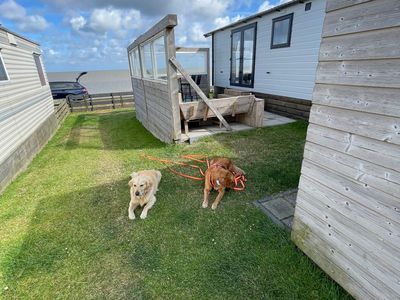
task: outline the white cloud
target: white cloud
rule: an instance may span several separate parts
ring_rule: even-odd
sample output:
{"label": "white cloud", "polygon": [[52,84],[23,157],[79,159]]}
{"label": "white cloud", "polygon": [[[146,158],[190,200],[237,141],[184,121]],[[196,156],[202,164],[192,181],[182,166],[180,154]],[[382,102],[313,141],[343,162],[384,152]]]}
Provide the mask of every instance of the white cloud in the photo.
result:
{"label": "white cloud", "polygon": [[279,5],[283,4],[292,0],[281,0],[276,3],[277,4],[272,4],[267,0],[265,1],[259,6],[258,11],[259,12],[267,10]]}
{"label": "white cloud", "polygon": [[270,9],[276,5],[269,4],[271,3],[267,0],[268,1],[264,1],[260,6],[259,5],[258,12],[264,11]]}
{"label": "white cloud", "polygon": [[0,4],[0,15],[11,20],[19,20],[23,18],[26,14],[26,12],[25,8],[19,5],[14,1],[13,0],[9,0]]}
{"label": "white cloud", "polygon": [[32,32],[42,31],[48,27],[49,25],[45,18],[39,15],[28,15],[25,8],[17,3],[13,0],[8,0],[0,4],[0,15],[2,17],[16,22],[18,27],[21,31]]}
{"label": "white cloud", "polygon": [[81,29],[85,26],[87,22],[85,18],[82,16],[77,16],[79,17],[75,17],[71,18],[70,23],[72,28],[76,31],[82,30]]}
{"label": "white cloud", "polygon": [[107,32],[111,32],[119,36],[123,36],[130,30],[135,29],[141,26],[141,16],[140,11],[133,9],[124,10],[120,9],[116,9],[110,6],[111,7],[94,9],[91,13],[89,18],[87,20],[85,17],[81,16],[72,17],[69,22],[74,31],[79,31],[94,32],[98,33],[103,34]]}
{"label": "white cloud", "polygon": [[239,15],[235,15],[237,16],[230,18],[232,17],[227,16],[223,17],[219,17],[214,20],[214,25],[215,23],[216,28],[220,28],[235,22],[245,17],[240,15]]}
{"label": "white cloud", "polygon": [[[228,6],[232,4],[232,0],[226,1],[228,0],[196,0],[192,1],[185,1],[187,5],[187,9],[191,9],[193,13],[196,13],[201,15],[205,15],[212,18],[218,16],[222,14],[224,14],[228,7]],[[183,5],[181,1],[177,1],[179,6]]]}
{"label": "white cloud", "polygon": [[201,24],[199,23],[194,23],[191,28],[190,33],[191,40],[195,41],[196,42],[205,42],[206,40],[206,38],[204,36],[204,32],[205,32]]}

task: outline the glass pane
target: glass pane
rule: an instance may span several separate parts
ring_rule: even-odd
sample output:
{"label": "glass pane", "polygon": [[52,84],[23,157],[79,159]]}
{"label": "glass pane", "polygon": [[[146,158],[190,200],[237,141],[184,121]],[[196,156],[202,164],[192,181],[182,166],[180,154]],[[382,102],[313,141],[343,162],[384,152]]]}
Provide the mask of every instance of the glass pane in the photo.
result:
{"label": "glass pane", "polygon": [[141,77],[140,64],[139,56],[139,52],[137,48],[133,50],[133,74],[136,76]]}
{"label": "glass pane", "polygon": [[163,36],[159,38],[155,40],[154,39],[153,46],[154,52],[157,72],[156,73],[156,78],[166,80],[167,78],[166,62],[165,47],[164,40],[164,36]]}
{"label": "glass pane", "polygon": [[151,48],[150,44],[151,43],[147,44],[142,47],[143,57],[143,65],[144,69],[143,76],[147,78],[154,78],[153,73],[153,68],[152,59]]}
{"label": "glass pane", "polygon": [[239,83],[240,69],[240,52],[241,36],[241,32],[236,32],[232,34],[232,38],[231,61],[231,83]]}
{"label": "glass pane", "polygon": [[44,73],[43,71],[41,62],[40,57],[38,54],[33,54],[34,59],[38,73],[40,81],[42,86],[46,85],[45,76],[44,78]]}
{"label": "glass pane", "polygon": [[277,45],[284,44],[288,43],[289,30],[290,18],[288,18],[283,20],[275,22],[274,25],[273,45]]}
{"label": "glass pane", "polygon": [[195,52],[181,52],[177,51],[176,56],[177,60],[190,75],[206,75],[207,73],[207,52],[205,51],[200,51],[202,50]]}
{"label": "glass pane", "polygon": [[130,54],[129,55],[128,57],[130,65],[131,71],[131,75],[134,75],[134,62],[133,51],[132,51],[128,53]]}
{"label": "glass pane", "polygon": [[251,85],[252,83],[253,58],[254,42],[254,28],[250,28],[244,31],[243,52],[243,73],[242,84],[247,85]]}
{"label": "glass pane", "polygon": [[0,81],[8,80],[5,68],[4,63],[1,57],[0,58]]}

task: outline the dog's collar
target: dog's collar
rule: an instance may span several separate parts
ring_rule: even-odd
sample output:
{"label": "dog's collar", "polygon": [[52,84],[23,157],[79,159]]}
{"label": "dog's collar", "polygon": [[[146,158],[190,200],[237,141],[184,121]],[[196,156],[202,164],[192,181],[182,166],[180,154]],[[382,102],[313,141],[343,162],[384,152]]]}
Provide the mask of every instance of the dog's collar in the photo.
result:
{"label": "dog's collar", "polygon": [[226,167],[222,165],[217,163],[214,163],[210,165],[209,168],[215,167],[219,167],[225,169],[226,169]]}

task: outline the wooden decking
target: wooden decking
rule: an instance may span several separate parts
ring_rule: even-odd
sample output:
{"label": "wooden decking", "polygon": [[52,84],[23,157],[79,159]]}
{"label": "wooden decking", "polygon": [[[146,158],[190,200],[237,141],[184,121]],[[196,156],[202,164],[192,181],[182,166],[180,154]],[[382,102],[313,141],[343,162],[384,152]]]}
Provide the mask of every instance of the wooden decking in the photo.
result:
{"label": "wooden decking", "polygon": [[[219,133],[227,133],[227,131],[223,128],[218,125],[211,125],[207,126],[201,126],[196,128],[192,128],[187,134],[183,134],[184,140],[188,141],[192,143],[203,137],[213,135]],[[289,124],[287,123],[295,122],[295,120],[265,111],[263,115],[263,123],[262,127],[268,127],[278,125]],[[250,130],[255,128],[245,124],[234,122],[230,124],[233,132],[237,131]]]}

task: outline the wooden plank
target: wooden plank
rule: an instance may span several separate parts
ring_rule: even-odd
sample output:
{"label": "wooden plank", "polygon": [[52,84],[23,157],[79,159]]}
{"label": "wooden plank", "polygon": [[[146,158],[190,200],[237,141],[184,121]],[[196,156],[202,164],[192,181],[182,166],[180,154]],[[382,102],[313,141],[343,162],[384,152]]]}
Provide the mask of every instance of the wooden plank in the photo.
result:
{"label": "wooden plank", "polygon": [[128,46],[128,52],[130,51],[137,46],[143,43],[154,36],[167,28],[172,28],[176,26],[177,24],[177,16],[174,14],[168,14],[162,19],[147,31],[138,37],[133,43]]}
{"label": "wooden plank", "polygon": [[400,88],[400,59],[387,59],[383,60],[372,60],[332,62],[320,62],[317,68],[316,83],[352,85],[374,87]]}
{"label": "wooden plank", "polygon": [[387,168],[389,170],[394,170],[400,173],[400,163],[399,159],[400,155],[400,147],[394,144],[391,144],[373,139],[364,137],[322,126],[314,124],[309,124],[307,135],[307,141],[315,143],[343,153],[347,153],[352,156]]}
{"label": "wooden plank", "polygon": [[327,0],[326,11],[326,12],[330,12],[334,10],[341,9],[356,5],[362,3],[372,1],[370,0],[329,0],[328,2]]}
{"label": "wooden plank", "polygon": [[395,197],[399,194],[400,188],[400,173],[360,159],[353,157],[346,153],[342,153],[313,143],[306,143],[303,157],[325,168],[329,169],[363,184],[366,184],[379,190],[383,193],[387,193]]}
{"label": "wooden plank", "polygon": [[[254,100],[254,96],[239,96],[235,97],[220,99],[209,99],[210,103],[223,115],[231,115],[233,111],[234,104],[236,104],[236,114],[244,113],[248,112]],[[187,102],[185,103],[181,103],[180,106],[184,119],[188,120],[192,120],[201,119],[206,115],[206,117],[215,117],[216,115],[211,111],[205,114],[208,106],[203,102]]]}
{"label": "wooden plank", "polygon": [[302,110],[288,107],[286,106],[275,105],[270,103],[268,103],[264,106],[266,106],[266,109],[270,111],[274,111],[280,113],[286,113],[290,116],[297,116],[301,117],[308,118],[310,114],[308,109],[308,111],[306,111]]}
{"label": "wooden plank", "polygon": [[289,102],[275,99],[267,99],[266,98],[265,103],[267,106],[272,104],[272,105],[284,107],[291,108],[301,111],[306,112],[310,112],[311,102],[310,100],[310,104],[306,105],[298,103],[293,102]]}
{"label": "wooden plank", "polygon": [[[364,238],[375,244],[373,245],[366,245],[366,249],[380,244],[383,237],[389,241],[392,252],[388,252],[384,260],[388,267],[393,266],[398,272],[400,269],[400,257],[392,254],[396,252],[396,244],[391,241],[392,235],[394,241],[399,239],[400,229],[400,222],[392,222],[378,213],[369,209],[365,205],[343,195],[339,192],[331,189],[304,175],[299,183],[300,188],[298,196],[299,200],[302,198],[312,205],[318,205],[322,213],[321,218],[329,223],[331,218],[325,216],[333,210],[336,215],[339,215],[346,219],[346,226],[350,226],[347,230],[351,231],[353,227],[360,227],[357,231],[361,230],[366,231],[371,230],[372,234],[370,238],[369,235],[364,233],[360,238]],[[380,255],[379,250],[374,253]],[[364,244],[362,240],[358,242]],[[348,223],[354,222],[355,224]]]}
{"label": "wooden plank", "polygon": [[319,61],[334,61],[368,59],[385,59],[398,58],[400,55],[400,39],[398,38],[400,35],[400,27],[399,27],[364,32],[357,34],[329,37],[322,39],[319,55]]}
{"label": "wooden plank", "polygon": [[357,5],[352,6],[345,9],[336,10],[326,14],[323,29],[323,37],[355,33],[379,29],[400,26],[400,1],[394,0],[381,0],[377,1],[370,1]]}
{"label": "wooden plank", "polygon": [[323,105],[339,108],[341,108],[363,112],[380,114],[388,116],[400,117],[400,108],[399,101],[400,89],[365,87],[338,85],[322,84],[317,84],[314,89],[313,96],[313,103]]}
{"label": "wooden plank", "polygon": [[185,78],[193,88],[200,97],[207,105],[210,109],[216,116],[221,122],[228,131],[231,131],[232,129],[230,126],[219,112],[213,106],[210,102],[206,95],[203,92],[196,84],[183,68],[179,63],[174,57],[171,57],[169,61],[174,65]]}
{"label": "wooden plank", "polygon": [[314,233],[314,224],[310,223],[310,219],[308,215],[304,215],[304,210],[299,209],[297,213],[297,218],[294,219],[292,234],[292,238],[298,247],[317,264],[331,277],[333,278],[352,295],[357,295],[361,299],[374,299],[374,295],[370,291],[365,289],[363,283],[358,280],[359,273],[351,268],[346,263],[346,257],[340,254],[340,252],[335,254],[335,248],[328,244],[321,234],[317,233],[319,232]]}
{"label": "wooden plank", "polygon": [[[389,286],[386,280],[393,281],[393,278],[388,278],[388,275],[383,272],[369,259],[369,255],[365,255],[365,251],[363,258],[362,248],[356,243],[340,234],[339,231],[332,229],[333,226],[327,229],[326,223],[317,216],[318,212],[315,208],[310,210],[310,206],[306,204],[298,208],[299,218],[309,226],[313,228],[312,231],[314,235],[319,237],[323,240],[322,244],[316,245],[318,251],[326,251],[327,254],[331,253],[330,258],[335,264],[340,266],[352,277],[361,283],[364,289],[369,289],[367,290],[374,295],[371,297],[363,299],[395,299],[398,294],[394,286]],[[340,277],[343,274],[336,274],[336,278]],[[383,274],[383,276],[374,276],[374,274]]]}
{"label": "wooden plank", "polygon": [[344,196],[365,206],[388,219],[392,222],[398,222],[400,210],[400,201],[395,197],[384,193],[366,184],[361,183],[340,175],[333,171],[318,165],[307,159],[304,159],[302,166],[302,175],[306,176],[328,187],[333,190],[340,192]]}
{"label": "wooden plank", "polygon": [[169,64],[169,59],[176,56],[175,36],[173,27],[170,28],[166,28],[165,31],[164,39],[166,55],[165,59],[167,75],[167,83],[165,91],[168,99],[171,113],[172,123],[171,133],[173,141],[180,141],[182,137],[181,134],[181,123],[179,105],[179,83],[177,77],[177,73],[175,69]]}
{"label": "wooden plank", "polygon": [[360,112],[314,104],[311,109],[310,122],[315,124],[340,130],[386,142],[400,145],[400,119],[398,118],[387,116]]}

